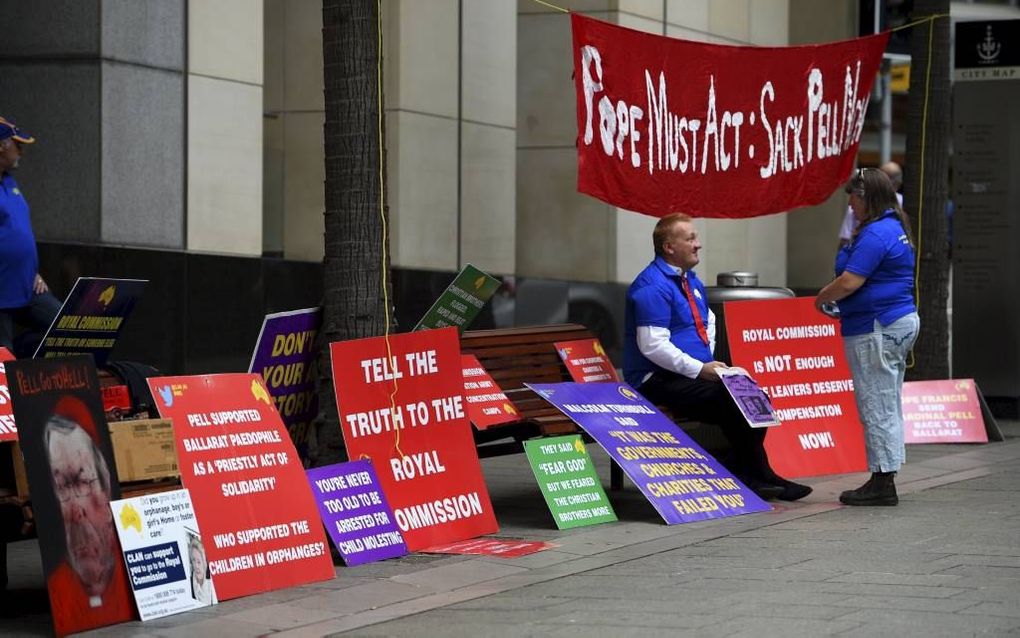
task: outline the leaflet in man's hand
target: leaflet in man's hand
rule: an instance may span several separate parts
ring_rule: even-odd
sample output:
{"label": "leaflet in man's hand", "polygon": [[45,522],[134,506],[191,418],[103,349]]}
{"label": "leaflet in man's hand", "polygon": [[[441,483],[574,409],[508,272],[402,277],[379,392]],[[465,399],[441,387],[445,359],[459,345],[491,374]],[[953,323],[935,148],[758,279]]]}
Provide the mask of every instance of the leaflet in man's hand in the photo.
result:
{"label": "leaflet in man's hand", "polygon": [[776,426],[781,423],[776,416],[772,405],[768,397],[753,378],[741,367],[730,367],[725,369],[721,368],[717,370],[721,380],[750,426],[755,428]]}

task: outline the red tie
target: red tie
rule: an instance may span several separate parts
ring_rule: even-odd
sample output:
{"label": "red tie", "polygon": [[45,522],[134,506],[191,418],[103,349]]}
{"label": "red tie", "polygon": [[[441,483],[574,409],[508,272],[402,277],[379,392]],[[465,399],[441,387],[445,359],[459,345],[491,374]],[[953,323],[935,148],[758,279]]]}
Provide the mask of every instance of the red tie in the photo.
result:
{"label": "red tie", "polygon": [[696,329],[700,338],[706,345],[709,344],[709,338],[698,307],[692,295],[691,295],[686,275],[680,275],[680,284],[682,291],[687,299],[695,324]]}

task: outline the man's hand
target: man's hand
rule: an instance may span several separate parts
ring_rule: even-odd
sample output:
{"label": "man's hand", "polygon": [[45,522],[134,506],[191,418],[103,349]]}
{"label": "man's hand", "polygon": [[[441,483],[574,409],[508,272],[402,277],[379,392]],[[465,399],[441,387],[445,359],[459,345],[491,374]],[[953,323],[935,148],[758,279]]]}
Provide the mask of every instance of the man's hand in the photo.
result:
{"label": "man's hand", "polygon": [[703,365],[701,370],[698,375],[698,378],[713,381],[720,381],[720,378],[718,374],[718,369],[725,369],[729,367],[725,363],[718,361],[711,361]]}
{"label": "man's hand", "polygon": [[33,290],[35,294],[42,294],[50,291],[46,283],[41,276],[37,273],[34,280],[33,286]]}

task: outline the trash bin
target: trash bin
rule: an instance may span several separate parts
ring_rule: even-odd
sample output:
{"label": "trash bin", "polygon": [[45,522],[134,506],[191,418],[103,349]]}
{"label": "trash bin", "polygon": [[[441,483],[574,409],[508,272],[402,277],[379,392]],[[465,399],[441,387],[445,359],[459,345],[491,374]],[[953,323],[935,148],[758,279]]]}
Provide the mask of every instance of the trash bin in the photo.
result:
{"label": "trash bin", "polygon": [[717,285],[706,287],[709,305],[716,316],[716,347],[713,355],[716,360],[732,363],[728,346],[723,308],[724,303],[730,301],[759,300],[794,297],[795,293],[790,289],[783,287],[758,287],[758,273],[744,271],[723,272],[717,275]]}

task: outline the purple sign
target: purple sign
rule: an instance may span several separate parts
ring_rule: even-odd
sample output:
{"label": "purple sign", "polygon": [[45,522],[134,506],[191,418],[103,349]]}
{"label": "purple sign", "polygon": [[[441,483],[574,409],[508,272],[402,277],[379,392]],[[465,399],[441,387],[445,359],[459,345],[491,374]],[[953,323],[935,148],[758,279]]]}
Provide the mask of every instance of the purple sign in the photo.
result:
{"label": "purple sign", "polygon": [[771,511],[771,507],[740,482],[669,419],[629,386],[621,383],[526,384],[569,417],[597,441],[621,467],[668,524],[685,523],[762,511]]}
{"label": "purple sign", "polygon": [[742,368],[732,368],[724,370],[719,370],[719,377],[748,423],[752,427],[765,427],[781,425],[774,412],[773,407],[768,397],[753,378],[751,378]]}
{"label": "purple sign", "polygon": [[383,493],[371,462],[366,459],[306,470],[322,519],[327,531],[344,560],[347,567],[405,555],[408,550]]}
{"label": "purple sign", "polygon": [[320,308],[309,308],[295,311],[266,315],[248,371],[262,376],[301,459],[303,464],[307,466],[309,429],[318,412],[318,395],[312,376],[317,357],[316,339],[321,323],[322,314]]}

